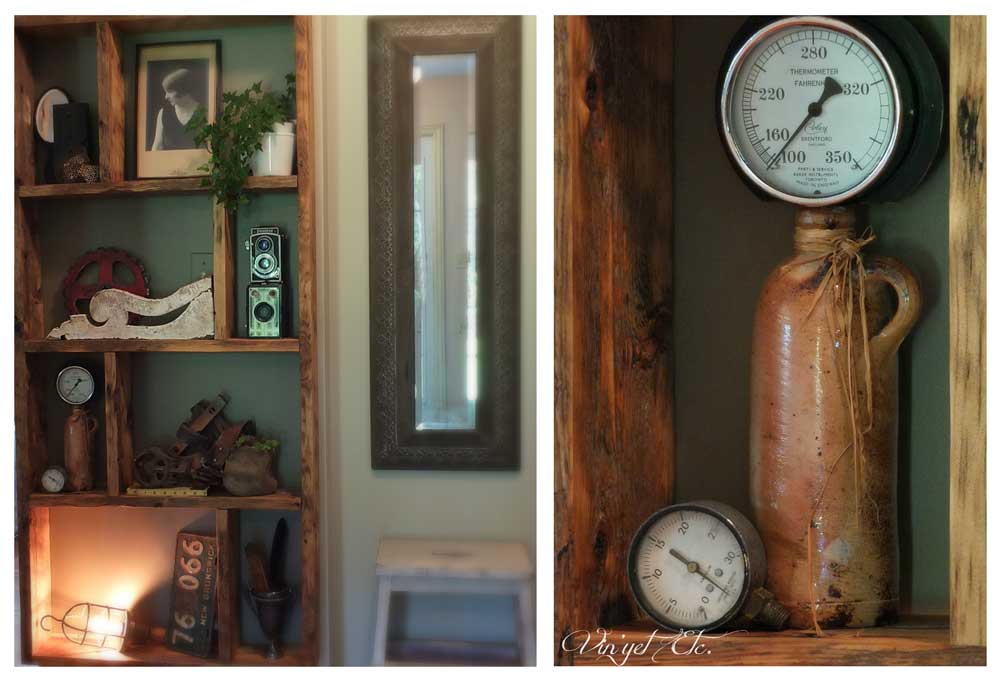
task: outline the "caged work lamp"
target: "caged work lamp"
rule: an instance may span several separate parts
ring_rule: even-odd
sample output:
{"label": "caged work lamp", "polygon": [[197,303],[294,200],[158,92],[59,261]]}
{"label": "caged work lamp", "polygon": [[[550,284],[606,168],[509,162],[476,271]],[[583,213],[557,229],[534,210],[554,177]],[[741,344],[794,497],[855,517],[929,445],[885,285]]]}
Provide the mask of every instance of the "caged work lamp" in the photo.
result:
{"label": "caged work lamp", "polygon": [[63,634],[67,640],[82,646],[93,646],[118,651],[122,650],[126,643],[138,642],[146,637],[140,635],[139,628],[130,616],[128,610],[94,603],[81,602],[69,608],[61,619],[48,615],[42,616],[39,626],[48,633],[54,630],[45,626],[50,620],[59,623]]}

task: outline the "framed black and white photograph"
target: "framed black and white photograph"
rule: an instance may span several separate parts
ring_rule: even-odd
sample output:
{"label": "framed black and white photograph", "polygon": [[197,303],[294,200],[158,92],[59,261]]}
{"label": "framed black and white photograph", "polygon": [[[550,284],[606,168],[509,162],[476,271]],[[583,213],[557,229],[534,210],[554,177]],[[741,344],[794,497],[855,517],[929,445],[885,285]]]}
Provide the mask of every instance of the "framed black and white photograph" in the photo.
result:
{"label": "framed black and white photograph", "polygon": [[219,41],[150,44],[137,46],[136,69],[136,178],[194,177],[205,173],[198,168],[208,161],[208,150],[195,144],[194,134],[185,127],[196,111],[202,107],[206,108],[208,121],[214,122],[220,101],[221,71],[221,45]]}

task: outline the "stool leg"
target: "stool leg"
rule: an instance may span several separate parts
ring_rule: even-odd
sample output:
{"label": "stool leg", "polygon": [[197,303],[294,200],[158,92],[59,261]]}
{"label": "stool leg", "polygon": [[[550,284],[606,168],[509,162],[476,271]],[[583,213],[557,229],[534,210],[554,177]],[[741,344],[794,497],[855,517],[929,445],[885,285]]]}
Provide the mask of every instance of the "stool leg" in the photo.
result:
{"label": "stool leg", "polygon": [[529,666],[535,666],[535,629],[534,624],[535,620],[532,602],[532,586],[530,581],[525,581],[520,586],[517,598],[518,602],[519,643],[522,659],[522,665]]}
{"label": "stool leg", "polygon": [[379,577],[373,652],[372,665],[377,666],[384,666],[386,661],[387,639],[388,635],[391,595],[391,585],[389,577]]}

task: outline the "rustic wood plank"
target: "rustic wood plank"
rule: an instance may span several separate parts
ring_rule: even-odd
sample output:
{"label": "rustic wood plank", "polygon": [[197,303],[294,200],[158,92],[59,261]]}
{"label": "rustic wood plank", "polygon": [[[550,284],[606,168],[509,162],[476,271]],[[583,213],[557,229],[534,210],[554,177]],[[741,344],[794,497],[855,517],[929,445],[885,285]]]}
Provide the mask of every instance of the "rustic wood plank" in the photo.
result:
{"label": "rustic wood plank", "polygon": [[24,187],[35,184],[34,136],[34,81],[27,54],[27,46],[24,37],[15,30],[14,37],[14,138],[15,178],[18,185]]}
{"label": "rustic wood plank", "polygon": [[215,339],[231,339],[235,334],[235,256],[234,245],[235,215],[225,210],[225,205],[213,200],[213,290],[215,313]]}
{"label": "rustic wood plank", "polygon": [[556,19],[555,80],[555,186],[556,204],[555,337],[556,559],[555,568],[556,640],[581,627],[610,626],[634,619],[637,613],[627,585],[625,559],[632,533],[651,512],[670,501],[673,473],[671,350],[672,140],[672,26],[670,17],[625,18],[568,17]]}
{"label": "rustic wood plank", "polygon": [[295,37],[298,189],[299,317],[301,401],[300,407],[302,432],[300,444],[302,500],[302,579],[301,588],[303,649],[309,664],[315,664],[318,659],[318,605],[320,598],[319,571],[320,533],[319,518],[319,464],[318,459],[319,413],[317,374],[316,240],[314,218],[315,204],[313,166],[313,63],[311,29],[312,17],[296,16],[294,20]]}
{"label": "rustic wood plank", "polygon": [[116,496],[132,485],[134,448],[133,439],[132,394],[132,377],[131,356],[127,353],[108,352],[104,354],[105,384],[105,422],[107,469],[107,492],[109,496]]}
{"label": "rustic wood plank", "polygon": [[[132,180],[119,182],[52,184],[48,184],[18,187],[18,197],[30,199],[108,198],[153,195],[183,195],[208,194],[209,188],[202,186],[201,178],[177,178]],[[246,184],[246,191],[259,193],[296,191],[298,184],[298,177],[293,176],[250,176]]]}
{"label": "rustic wood plank", "polygon": [[[693,635],[680,638],[673,644],[675,634],[656,628],[652,622],[646,621],[615,628],[607,634],[607,643],[618,646],[612,655],[618,661],[623,661],[622,646],[636,645],[626,664],[639,666],[694,665],[846,665],[986,665],[986,648],[974,646],[955,646],[950,643],[946,621],[926,629],[924,624],[864,629],[828,629],[821,638],[810,631],[787,630],[780,632],[734,632],[722,638],[709,638],[720,634],[711,632],[700,639]],[[603,634],[594,630],[576,632],[569,645],[572,665],[611,665],[611,660],[596,650]],[[656,636],[646,648],[637,647],[650,640],[655,631]],[[609,647],[603,652],[612,653]]]}
{"label": "rustic wood plank", "polygon": [[169,31],[248,27],[284,23],[290,20],[290,16],[274,15],[214,15],[177,16],[163,15],[131,16],[112,15],[94,16],[19,15],[15,17],[15,27],[21,32],[47,37],[61,37],[69,35],[89,34],[95,30],[95,23],[108,22],[122,31],[137,33]]}
{"label": "rustic wood plank", "polygon": [[15,338],[35,340],[45,337],[44,322],[44,311],[41,291],[42,267],[37,232],[31,227],[34,220],[34,211],[20,199],[14,199],[15,219],[14,225],[15,247],[15,266],[14,275],[15,297]]}
{"label": "rustic wood plank", "polygon": [[[29,516],[28,555],[28,566],[21,565],[21,570],[29,574],[22,575],[26,579],[30,574],[30,600],[21,600],[22,621],[26,610],[28,615],[27,629],[22,629],[22,635],[27,632],[23,642],[30,651],[37,633],[39,638],[46,636],[35,628],[43,615],[52,613],[51,595],[52,591],[50,559],[51,555],[49,509],[32,509]],[[30,660],[30,655],[24,658]]]}
{"label": "rustic wood plank", "polygon": [[108,22],[102,21],[96,24],[98,109],[99,117],[99,164],[101,181],[107,183],[117,183],[124,181],[125,145],[125,87],[122,66],[122,49],[120,37],[114,26]]}
{"label": "rustic wood plank", "polygon": [[229,664],[233,666],[249,666],[254,665],[279,667],[288,666],[303,666],[309,663],[302,648],[292,647],[284,649],[282,658],[273,661],[266,658],[261,648],[241,646],[230,663],[224,663],[215,658],[198,658],[166,647],[164,643],[158,640],[139,647],[129,649],[122,653],[81,646],[53,637],[36,647],[33,661],[43,666],[187,666],[216,666],[222,664]]}
{"label": "rustic wood plank", "polygon": [[189,339],[171,340],[137,339],[36,340],[18,342],[19,350],[30,353],[96,353],[115,352],[127,353],[146,352],[236,353],[243,352],[262,352],[299,353],[299,339],[291,338],[279,339]]}
{"label": "rustic wood plank", "polygon": [[950,329],[951,456],[950,467],[950,587],[951,639],[954,644],[986,645],[986,639],[986,229],[986,18],[982,16],[955,16],[951,18],[950,121],[949,277]]}
{"label": "rustic wood plank", "polygon": [[217,590],[218,611],[217,615],[218,635],[218,651],[219,661],[225,663],[232,662],[237,652],[239,645],[240,616],[239,611],[240,575],[240,539],[239,512],[235,510],[216,510],[216,534],[219,551],[219,578]]}
{"label": "rustic wood plank", "polygon": [[301,492],[294,489],[281,489],[270,495],[239,497],[226,494],[214,494],[206,496],[128,496],[123,493],[119,496],[113,496],[100,492],[62,493],[55,494],[43,493],[31,493],[28,503],[30,508],[65,507],[91,507],[110,506],[156,508],[242,509],[275,510],[299,510],[302,505]]}

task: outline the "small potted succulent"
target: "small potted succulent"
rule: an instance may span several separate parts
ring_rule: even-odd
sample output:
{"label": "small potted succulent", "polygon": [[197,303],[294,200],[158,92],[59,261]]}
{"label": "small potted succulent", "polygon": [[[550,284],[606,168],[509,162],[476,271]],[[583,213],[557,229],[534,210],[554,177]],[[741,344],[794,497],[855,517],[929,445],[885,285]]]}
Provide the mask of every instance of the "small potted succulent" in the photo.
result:
{"label": "small potted succulent", "polygon": [[294,76],[290,73],[286,78],[287,90],[281,94],[263,90],[260,80],[241,92],[224,92],[222,106],[215,122],[208,123],[206,108],[198,109],[186,126],[194,135],[196,144],[207,147],[210,153],[209,161],[199,168],[207,173],[201,184],[211,188],[217,200],[232,212],[247,201],[245,185],[253,166],[256,174],[279,174],[290,175],[295,141],[293,111],[295,92]]}
{"label": "small potted succulent", "polygon": [[230,493],[236,496],[253,496],[271,494],[277,490],[278,482],[274,472],[274,460],[279,447],[279,441],[256,436],[242,436],[236,440],[236,446],[226,459],[223,472],[223,487]]}

